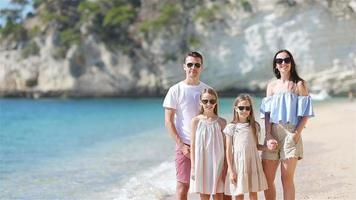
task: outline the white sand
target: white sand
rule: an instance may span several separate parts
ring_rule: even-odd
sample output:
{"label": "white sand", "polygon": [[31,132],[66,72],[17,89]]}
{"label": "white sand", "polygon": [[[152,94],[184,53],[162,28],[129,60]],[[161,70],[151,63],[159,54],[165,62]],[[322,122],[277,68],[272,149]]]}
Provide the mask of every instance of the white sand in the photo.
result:
{"label": "white sand", "polygon": [[[295,177],[296,193],[296,199],[310,199],[314,200],[335,199],[356,199],[356,101],[351,102],[345,99],[336,102],[328,103],[322,103],[315,106],[315,117],[309,120],[307,127],[303,132],[304,152],[304,158],[298,164]],[[276,177],[277,199],[283,199],[282,193],[282,189],[279,172]],[[190,194],[189,199],[199,199],[198,195],[194,194]],[[263,192],[259,192],[260,199],[264,199]],[[165,199],[174,200],[175,196],[171,196]]]}

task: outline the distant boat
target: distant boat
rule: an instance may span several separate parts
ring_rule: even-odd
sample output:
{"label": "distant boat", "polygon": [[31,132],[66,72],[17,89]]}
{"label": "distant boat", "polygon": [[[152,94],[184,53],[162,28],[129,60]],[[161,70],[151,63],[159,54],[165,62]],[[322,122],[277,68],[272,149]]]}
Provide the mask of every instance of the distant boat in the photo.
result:
{"label": "distant boat", "polygon": [[310,92],[310,95],[313,100],[317,100],[320,101],[325,100],[331,98],[331,97],[325,89],[321,90],[312,92]]}

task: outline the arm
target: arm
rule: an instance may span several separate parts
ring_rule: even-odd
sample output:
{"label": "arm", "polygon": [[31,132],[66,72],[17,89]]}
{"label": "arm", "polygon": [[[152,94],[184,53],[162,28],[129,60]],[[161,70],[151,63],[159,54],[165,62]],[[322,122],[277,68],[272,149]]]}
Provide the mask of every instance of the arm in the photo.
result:
{"label": "arm", "polygon": [[[294,139],[296,142],[300,139],[302,131],[304,128],[308,120],[308,118],[307,116],[303,116],[299,121],[297,125],[295,130],[294,131]],[[304,81],[300,81],[297,83],[297,87],[298,95],[301,96],[305,96],[309,95],[308,89]]]}
{"label": "arm", "polygon": [[[270,113],[265,113],[264,124],[265,122],[265,135],[267,143],[267,146],[269,150],[275,150],[278,144],[276,140],[274,138],[271,133],[272,127],[272,125],[270,121]],[[274,83],[272,82],[268,84],[266,94],[267,97],[270,96],[274,95],[273,94]]]}
{"label": "arm", "polygon": [[190,153],[191,163],[191,175],[193,180],[195,180],[195,173],[194,175],[195,171],[195,138],[197,126],[199,119],[200,118],[194,117],[192,120],[192,124],[191,141],[191,149]]}
{"label": "arm", "polygon": [[[256,142],[257,150],[262,151],[268,151],[268,149],[266,145],[261,145],[258,140],[258,136],[256,138]],[[261,132],[261,128],[259,124],[259,123],[256,122],[256,129],[257,133],[256,135],[259,135]]]}
{"label": "arm", "polygon": [[271,132],[272,128],[272,124],[269,121],[269,113],[266,113],[265,116],[265,131],[266,143],[267,149],[262,148],[262,149],[271,151],[276,150],[276,149],[278,145],[278,143],[272,135]]}
{"label": "arm", "polygon": [[184,144],[179,136],[174,123],[174,117],[176,110],[171,108],[165,108],[165,125],[169,132],[171,136],[174,140],[178,146],[182,151],[185,156],[189,157],[189,146],[188,146]]}
{"label": "arm", "polygon": [[226,137],[226,157],[229,173],[230,171],[230,177],[229,177],[231,182],[235,185],[237,184],[237,177],[235,169],[233,167],[233,160],[232,147],[232,143],[233,137],[228,135]]}
{"label": "arm", "polygon": [[296,129],[294,131],[294,136],[293,138],[295,142],[298,142],[301,136],[302,131],[304,128],[308,120],[308,117],[304,116],[304,118],[303,116],[296,127]]}
{"label": "arm", "polygon": [[225,128],[227,123],[225,119],[221,118],[220,117],[219,124],[221,128],[221,133],[223,137],[224,141],[224,151],[226,149],[225,134],[224,135],[223,131]]}
{"label": "arm", "polygon": [[[219,122],[221,129],[221,133],[223,137],[224,145],[224,152],[226,152],[226,138],[224,133],[223,132],[224,128],[225,129],[227,123],[225,119],[221,118],[220,118]],[[228,166],[227,165],[227,160],[225,155],[224,158],[224,162],[222,171],[221,176],[222,181],[225,182],[226,174],[227,174],[227,170]]]}
{"label": "arm", "polygon": [[259,151],[268,151],[269,149],[268,150],[267,146],[259,144],[258,143],[257,148]]}

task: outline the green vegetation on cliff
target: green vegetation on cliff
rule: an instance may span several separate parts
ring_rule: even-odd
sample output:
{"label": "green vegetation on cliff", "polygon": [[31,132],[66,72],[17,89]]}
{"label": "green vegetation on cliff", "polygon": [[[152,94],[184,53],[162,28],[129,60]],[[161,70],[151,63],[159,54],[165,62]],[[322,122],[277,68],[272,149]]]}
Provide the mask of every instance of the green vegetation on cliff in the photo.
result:
{"label": "green vegetation on cliff", "polygon": [[[153,39],[158,32],[165,31],[172,35],[181,30],[183,30],[196,21],[207,23],[213,22],[216,18],[219,12],[224,10],[221,3],[212,1],[209,5],[196,0],[187,1],[183,0],[176,1],[170,0],[162,2],[159,1],[155,2],[137,0],[33,0],[11,0],[11,3],[17,7],[9,9],[10,8],[0,10],[0,17],[4,19],[5,23],[4,27],[0,27],[0,42],[6,41],[6,45],[15,43],[17,45],[7,45],[7,48],[19,48],[23,51],[21,56],[26,57],[39,54],[39,48],[35,38],[43,38],[50,34],[54,35],[55,39],[55,50],[52,56],[58,59],[64,58],[69,48],[74,45],[84,43],[88,36],[94,36],[95,39],[104,43],[111,50],[119,49],[125,53],[129,54],[137,47],[141,45],[141,41],[149,38]],[[191,47],[198,47],[201,42],[193,33],[189,33],[181,46],[186,48]],[[28,14],[26,18],[21,17],[22,10],[30,4],[34,7],[33,13]],[[248,1],[235,0],[244,6]]]}

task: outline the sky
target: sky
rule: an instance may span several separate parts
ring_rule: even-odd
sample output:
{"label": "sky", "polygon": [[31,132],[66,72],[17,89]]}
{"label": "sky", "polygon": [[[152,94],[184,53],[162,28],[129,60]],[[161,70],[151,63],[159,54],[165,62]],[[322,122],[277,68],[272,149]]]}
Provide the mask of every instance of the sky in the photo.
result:
{"label": "sky", "polygon": [[[10,4],[11,0],[0,0],[0,9],[7,8],[11,8],[14,7]],[[32,11],[32,6],[27,6],[24,10],[23,16],[27,16],[25,15],[29,12]],[[2,25],[4,24],[4,20],[0,18],[0,24]]]}
{"label": "sky", "polygon": [[1,0],[0,3],[0,8],[7,8],[5,7],[9,6],[9,4],[10,0]]}

